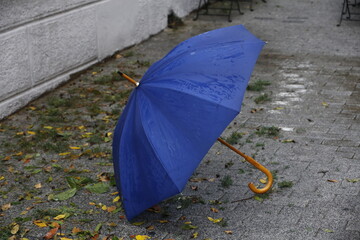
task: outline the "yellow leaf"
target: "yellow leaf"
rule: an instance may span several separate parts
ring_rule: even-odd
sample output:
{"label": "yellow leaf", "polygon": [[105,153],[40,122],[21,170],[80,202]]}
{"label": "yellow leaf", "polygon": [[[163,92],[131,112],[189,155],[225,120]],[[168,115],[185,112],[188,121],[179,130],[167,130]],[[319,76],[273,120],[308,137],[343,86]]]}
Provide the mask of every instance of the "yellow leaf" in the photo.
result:
{"label": "yellow leaf", "polygon": [[33,111],[36,110],[36,107],[32,106],[30,106],[29,109]]}
{"label": "yellow leaf", "polygon": [[64,153],[59,153],[59,156],[63,156],[71,154],[71,152],[62,152]]}
{"label": "yellow leaf", "polygon": [[1,210],[4,211],[8,210],[11,206],[11,203],[6,203],[8,204],[5,204],[1,206]]}
{"label": "yellow leaf", "polygon": [[114,198],[113,201],[114,202],[118,202],[120,200],[120,196],[118,196]]}
{"label": "yellow leaf", "polygon": [[136,222],[132,223],[132,225],[139,226],[145,223],[145,221],[141,222]]}
{"label": "yellow leaf", "polygon": [[322,104],[324,107],[328,107],[329,106],[327,102],[322,102]]}
{"label": "yellow leaf", "polygon": [[5,177],[4,176],[0,176],[0,181],[5,179]]}
{"label": "yellow leaf", "polygon": [[59,215],[55,217],[54,216],[54,220],[60,220],[65,218],[66,216],[66,214],[62,214],[60,215]]}
{"label": "yellow leaf", "polygon": [[200,233],[196,232],[192,234],[191,238],[193,238],[194,239],[198,237],[199,234]]}
{"label": "yellow leaf", "polygon": [[211,211],[215,213],[218,213],[220,211],[218,209],[211,207],[213,208],[210,208]]}
{"label": "yellow leaf", "polygon": [[21,215],[25,215],[29,212],[27,211],[23,211],[19,214]]}
{"label": "yellow leaf", "polygon": [[60,237],[60,240],[74,240],[72,238],[62,237]]}
{"label": "yellow leaf", "polygon": [[159,223],[168,223],[170,221],[168,220],[158,220]]}
{"label": "yellow leaf", "polygon": [[74,146],[73,146],[69,146],[69,148],[73,150],[78,150],[82,148]]}
{"label": "yellow leaf", "polygon": [[230,235],[234,233],[233,232],[228,230],[223,232],[225,232],[225,233]]}
{"label": "yellow leaf", "polygon": [[331,179],[326,180],[329,182],[333,182],[334,183],[339,182],[337,180]]}
{"label": "yellow leaf", "polygon": [[208,217],[208,221],[209,220],[214,223],[218,223],[222,221],[223,219],[224,218],[213,219],[215,218]]}
{"label": "yellow leaf", "polygon": [[11,234],[15,235],[19,230],[20,228],[19,224],[15,223],[12,228],[11,230]]}
{"label": "yellow leaf", "polygon": [[98,73],[94,71],[93,73],[92,71],[92,75],[96,75]]}
{"label": "yellow leaf", "polygon": [[146,235],[136,235],[135,238],[137,240],[144,240],[152,238]]}
{"label": "yellow leaf", "polygon": [[23,152],[17,152],[19,153],[15,153],[14,156],[22,156],[23,154]]}
{"label": "yellow leaf", "polygon": [[20,240],[30,240],[27,238],[20,238]]}
{"label": "yellow leaf", "polygon": [[46,222],[44,222],[41,220],[35,220],[33,223],[39,227],[43,228],[41,227],[47,227],[47,226]]}
{"label": "yellow leaf", "polygon": [[108,206],[104,205],[100,208],[102,208],[102,210],[106,211],[107,209],[107,207]]}
{"label": "yellow leaf", "polygon": [[42,184],[40,183],[38,183],[33,186],[37,189],[38,189],[42,188]]}
{"label": "yellow leaf", "polygon": [[267,182],[267,178],[261,178],[259,181],[264,184],[268,183]]}
{"label": "yellow leaf", "polygon": [[51,130],[52,129],[54,128],[51,126],[44,126],[43,128]]}
{"label": "yellow leaf", "polygon": [[97,204],[93,202],[89,202],[89,205],[93,205],[93,206]]}
{"label": "yellow leaf", "polygon": [[24,132],[17,132],[16,135],[24,135]]}
{"label": "yellow leaf", "polygon": [[27,134],[34,135],[36,135],[36,132],[32,131],[27,131]]}

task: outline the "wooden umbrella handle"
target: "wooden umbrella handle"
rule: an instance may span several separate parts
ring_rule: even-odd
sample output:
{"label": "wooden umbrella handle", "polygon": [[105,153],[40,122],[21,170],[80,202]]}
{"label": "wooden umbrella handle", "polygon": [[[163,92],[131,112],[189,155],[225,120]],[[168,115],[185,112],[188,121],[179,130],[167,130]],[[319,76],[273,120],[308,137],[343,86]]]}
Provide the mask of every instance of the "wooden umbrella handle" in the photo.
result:
{"label": "wooden umbrella handle", "polygon": [[136,85],[136,88],[139,84],[139,82],[137,82],[133,79],[124,73],[123,73],[119,71],[117,71],[118,74],[126,79],[135,85]]}
{"label": "wooden umbrella handle", "polygon": [[246,155],[228,143],[224,140],[220,138],[216,139],[221,143],[226,146],[233,151],[241,156],[248,162],[261,171],[267,176],[267,182],[265,186],[265,187],[259,189],[252,183],[247,184],[252,192],[260,194],[265,193],[269,190],[271,189],[273,182],[273,177],[270,171],[255,160],[249,156]]}

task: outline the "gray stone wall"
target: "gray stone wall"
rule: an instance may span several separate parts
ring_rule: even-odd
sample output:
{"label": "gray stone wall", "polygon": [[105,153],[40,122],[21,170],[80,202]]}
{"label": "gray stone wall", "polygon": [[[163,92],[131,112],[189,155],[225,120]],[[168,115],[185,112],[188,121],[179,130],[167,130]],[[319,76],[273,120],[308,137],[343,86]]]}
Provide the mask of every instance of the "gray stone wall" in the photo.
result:
{"label": "gray stone wall", "polygon": [[0,119],[12,113],[43,93],[52,89],[69,79],[70,74],[80,71],[101,60],[119,50],[140,42],[165,28],[167,24],[167,16],[172,10],[181,18],[197,7],[198,2],[193,0],[54,0],[50,1],[44,0],[0,0]]}

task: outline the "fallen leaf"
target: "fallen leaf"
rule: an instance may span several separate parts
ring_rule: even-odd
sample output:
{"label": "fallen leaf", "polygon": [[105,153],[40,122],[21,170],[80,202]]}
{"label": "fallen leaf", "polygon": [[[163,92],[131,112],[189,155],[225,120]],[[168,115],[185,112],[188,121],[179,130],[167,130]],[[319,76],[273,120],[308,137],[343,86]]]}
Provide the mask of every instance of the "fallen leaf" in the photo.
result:
{"label": "fallen leaf", "polygon": [[54,228],[49,231],[45,234],[44,239],[48,240],[53,238],[56,234],[59,228],[55,227],[57,228]]}
{"label": "fallen leaf", "polygon": [[8,210],[11,206],[11,203],[6,203],[8,204],[5,204],[1,206],[1,210],[4,211]]}
{"label": "fallen leaf", "polygon": [[27,131],[27,134],[32,135],[36,135],[36,132],[32,131]]}
{"label": "fallen leaf", "polygon": [[120,198],[120,196],[118,196],[114,198],[113,201],[114,202],[119,202]]}
{"label": "fallen leaf", "polygon": [[0,176],[0,181],[4,180],[6,178],[4,176]]}
{"label": "fallen leaf", "polygon": [[198,237],[199,233],[197,232],[196,232],[192,234],[191,238],[194,239]]}
{"label": "fallen leaf", "polygon": [[209,217],[208,216],[208,220],[214,223],[218,223],[222,221],[223,219],[224,218],[213,219],[215,218]]}
{"label": "fallen leaf", "polygon": [[72,188],[70,189],[55,195],[49,195],[48,199],[50,200],[61,201],[66,200],[72,197],[76,194],[77,190],[76,188]]}
{"label": "fallen leaf", "polygon": [[71,232],[73,233],[71,234],[76,234],[82,231],[80,228],[74,227]]}
{"label": "fallen leaf", "polygon": [[152,238],[146,235],[136,235],[135,238],[137,240],[144,240]]}
{"label": "fallen leaf", "polygon": [[296,143],[296,141],[292,139],[286,139],[281,141],[283,143]]}
{"label": "fallen leaf", "polygon": [[223,232],[225,232],[225,233],[230,235],[234,233],[233,232],[229,230],[227,230]]}
{"label": "fallen leaf", "polygon": [[68,216],[65,214],[59,214],[61,215],[56,215],[58,216],[54,217],[54,220],[60,220],[65,218]]}
{"label": "fallen leaf", "polygon": [[110,189],[110,188],[108,183],[104,182],[98,182],[100,183],[93,184],[89,184],[84,187],[84,188],[93,193],[98,193],[100,194],[105,193],[111,190]]}
{"label": "fallen leaf", "polygon": [[210,210],[215,213],[218,213],[220,211],[218,209],[211,207]]}
{"label": "fallen leaf", "polygon": [[11,230],[11,234],[15,235],[19,230],[20,228],[19,224],[15,223],[15,225],[14,223]]}
{"label": "fallen leaf", "polygon": [[199,227],[189,224],[184,224],[182,227],[182,229],[187,230],[196,229]]}
{"label": "fallen leaf", "polygon": [[267,178],[262,178],[258,180],[260,181],[260,182],[264,184],[268,183],[267,182]]}
{"label": "fallen leaf", "polygon": [[44,126],[43,128],[51,130],[52,129],[54,128],[51,126]]}
{"label": "fallen leaf", "polygon": [[324,107],[328,107],[330,105],[326,102],[322,102],[322,104]]}
{"label": "fallen leaf", "polygon": [[159,223],[168,223],[170,221],[168,220],[158,220]]}
{"label": "fallen leaf", "polygon": [[69,146],[69,148],[73,150],[77,150],[81,149],[81,147],[73,146]]}
{"label": "fallen leaf", "polygon": [[207,178],[192,178],[188,181],[193,182],[198,182],[207,181]]}
{"label": "fallen leaf", "polygon": [[323,229],[323,231],[329,233],[333,233],[335,231],[331,229]]}
{"label": "fallen leaf", "polygon": [[145,230],[149,231],[153,231],[155,228],[155,226],[151,225],[145,228],[147,229]]}
{"label": "fallen leaf", "polygon": [[116,227],[118,225],[116,223],[112,222],[106,224],[111,227]]}
{"label": "fallen leaf", "polygon": [[38,189],[42,188],[42,184],[40,183],[38,183],[33,186],[37,189]]}
{"label": "fallen leaf", "polygon": [[346,178],[347,181],[353,183],[359,182],[360,180],[360,178],[356,178],[352,179]]}
{"label": "fallen leaf", "polygon": [[111,213],[112,212],[116,210],[117,209],[116,206],[111,206],[107,208],[107,211]]}
{"label": "fallen leaf", "polygon": [[60,240],[73,240],[73,239],[65,237],[60,237]]}
{"label": "fallen leaf", "polygon": [[48,226],[47,223],[41,220],[36,220],[32,222],[39,227],[44,228],[42,227],[47,227]]}
{"label": "fallen leaf", "polygon": [[102,223],[99,223],[95,228],[94,232],[95,230],[95,232],[99,232],[102,227]]}
{"label": "fallen leaf", "polygon": [[60,153],[57,155],[61,156],[65,156],[71,154],[71,152],[62,152],[64,153]]}
{"label": "fallen leaf", "polygon": [[338,181],[333,179],[329,179],[326,181],[334,183],[338,182]]}
{"label": "fallen leaf", "polygon": [[260,202],[263,202],[264,200],[264,199],[258,196],[254,196],[254,199]]}
{"label": "fallen leaf", "polygon": [[12,155],[17,156],[22,156],[23,154],[23,152],[19,151],[21,152],[18,152]]}
{"label": "fallen leaf", "polygon": [[132,225],[137,226],[138,226],[142,225],[146,222],[144,221],[140,222],[136,222],[132,223]]}
{"label": "fallen leaf", "polygon": [[27,211],[23,211],[19,214],[21,215],[25,215],[29,212]]}
{"label": "fallen leaf", "polygon": [[36,110],[36,107],[32,106],[30,106],[29,109],[33,111]]}

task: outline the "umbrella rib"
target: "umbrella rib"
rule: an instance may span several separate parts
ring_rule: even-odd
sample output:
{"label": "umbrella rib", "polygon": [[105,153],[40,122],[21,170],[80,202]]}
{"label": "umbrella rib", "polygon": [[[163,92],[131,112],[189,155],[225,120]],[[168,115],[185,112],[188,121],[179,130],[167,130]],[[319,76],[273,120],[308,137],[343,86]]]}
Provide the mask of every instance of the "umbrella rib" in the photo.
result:
{"label": "umbrella rib", "polygon": [[[158,151],[157,153],[156,149],[153,144],[148,135],[147,130],[146,132],[143,124],[141,124],[142,129],[145,134],[147,140],[151,146],[151,148],[154,153],[159,160],[159,163],[160,161],[162,167],[165,169],[167,169],[164,165],[162,161],[160,160],[161,158],[159,156]],[[173,179],[168,173],[167,171],[166,173],[170,180],[171,179],[174,185],[175,185],[179,192],[181,192],[181,188],[180,190],[179,188]],[[140,115],[139,113],[140,118],[140,122],[143,122],[142,119],[141,113]],[[138,105],[138,101],[136,101],[136,104],[139,109],[141,108]]]}
{"label": "umbrella rib", "polygon": [[[150,87],[155,87],[159,89],[165,89],[169,90],[183,94],[200,99],[200,100],[204,100],[210,102],[214,104],[216,104],[229,110],[234,111],[237,113],[236,115],[240,113],[240,109],[237,109],[231,108],[220,103],[221,102],[216,102],[209,99],[203,98],[199,96],[188,94],[190,93],[183,92],[173,88],[169,88],[161,86],[151,86],[150,82],[149,84],[145,84]],[[240,107],[241,109],[241,104]]]}

